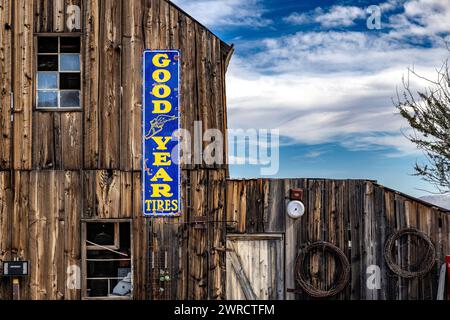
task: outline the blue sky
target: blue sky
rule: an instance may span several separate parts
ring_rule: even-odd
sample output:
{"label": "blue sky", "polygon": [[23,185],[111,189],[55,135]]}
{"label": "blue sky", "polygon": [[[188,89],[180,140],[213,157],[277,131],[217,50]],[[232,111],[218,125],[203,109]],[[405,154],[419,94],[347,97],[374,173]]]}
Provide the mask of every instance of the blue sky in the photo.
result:
{"label": "blue sky", "polygon": [[[434,79],[435,71],[450,54],[445,48],[444,39],[448,39],[450,28],[450,0],[394,0],[376,1],[364,0],[320,1],[298,0],[173,0],[180,6],[224,40],[235,45],[236,51],[227,74],[227,87],[230,128],[251,128],[280,129],[281,136],[279,177],[352,178],[370,179],[415,196],[427,194],[422,189],[434,191],[433,187],[412,175],[414,162],[423,160],[422,154],[402,136],[408,129],[407,125],[396,113],[391,100],[396,96],[396,88],[402,88],[402,77],[407,74],[407,68],[412,68],[422,75]],[[381,30],[371,30],[367,28],[368,6],[377,5],[381,11]],[[249,165],[231,166],[232,177],[248,178],[260,176],[259,169]],[[414,78],[409,80],[412,88],[421,89],[427,85],[422,80]]]}

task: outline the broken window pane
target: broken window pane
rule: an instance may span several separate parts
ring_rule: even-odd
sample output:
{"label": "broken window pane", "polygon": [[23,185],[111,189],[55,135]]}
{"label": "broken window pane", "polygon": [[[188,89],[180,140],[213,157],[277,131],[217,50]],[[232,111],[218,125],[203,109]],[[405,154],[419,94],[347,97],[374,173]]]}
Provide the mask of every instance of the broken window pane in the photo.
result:
{"label": "broken window pane", "polygon": [[80,53],[80,38],[78,37],[61,37],[60,40],[60,52],[63,53]]}
{"label": "broken window pane", "polygon": [[62,91],[60,97],[60,107],[62,108],[79,107],[80,105],[80,92],[78,91]]}
{"label": "broken window pane", "polygon": [[58,96],[57,91],[38,91],[38,107],[41,108],[57,108],[58,106]]}
{"label": "broken window pane", "polygon": [[58,55],[39,55],[38,58],[38,71],[58,71]]}
{"label": "broken window pane", "polygon": [[58,37],[38,37],[38,53],[58,53]]}
{"label": "broken window pane", "polygon": [[81,86],[80,79],[80,73],[61,73],[60,76],[60,89],[63,90],[80,90]]}
{"label": "broken window pane", "polygon": [[113,245],[115,244],[114,239],[115,225],[112,223],[88,223],[87,226],[87,240],[94,243],[105,246]]}
{"label": "broken window pane", "polygon": [[38,72],[38,78],[37,76],[38,85],[38,89],[58,89],[58,73],[56,72]]}
{"label": "broken window pane", "polygon": [[[132,282],[131,230],[129,222],[113,222],[107,223],[93,222],[91,223],[86,223],[86,237],[87,243],[85,256],[86,272],[83,276],[86,281],[87,285],[86,289],[87,297],[95,298],[102,297],[112,297],[131,298]],[[104,246],[102,247],[92,245],[92,242]],[[111,247],[114,242],[118,247]]]}
{"label": "broken window pane", "polygon": [[80,71],[80,58],[79,54],[61,54],[60,57],[60,71]]}

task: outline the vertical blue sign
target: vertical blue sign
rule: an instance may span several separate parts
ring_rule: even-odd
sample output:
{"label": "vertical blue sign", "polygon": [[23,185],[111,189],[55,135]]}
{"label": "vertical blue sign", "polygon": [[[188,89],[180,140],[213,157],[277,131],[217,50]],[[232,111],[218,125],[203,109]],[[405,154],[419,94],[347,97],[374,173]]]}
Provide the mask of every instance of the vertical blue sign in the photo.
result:
{"label": "vertical blue sign", "polygon": [[143,109],[143,168],[142,172],[143,190],[143,210],[145,216],[173,216],[181,213],[181,175],[179,153],[179,141],[173,137],[173,133],[180,129],[180,102],[179,98],[180,86],[180,56],[179,51],[173,50],[163,51],[144,51],[143,62],[144,82]]}

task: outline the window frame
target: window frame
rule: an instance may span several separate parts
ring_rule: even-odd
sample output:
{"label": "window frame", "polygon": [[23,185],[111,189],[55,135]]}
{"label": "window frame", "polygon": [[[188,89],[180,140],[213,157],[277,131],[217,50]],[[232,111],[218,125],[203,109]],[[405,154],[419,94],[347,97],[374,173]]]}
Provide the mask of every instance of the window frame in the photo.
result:
{"label": "window frame", "polygon": [[[83,56],[84,47],[82,39],[83,34],[80,32],[68,32],[60,33],[54,32],[56,33],[34,33],[34,52],[33,69],[34,73],[33,80],[33,88],[34,92],[33,97],[33,111],[46,112],[82,112],[83,110],[84,95],[83,84],[84,73],[83,62],[84,61]],[[58,37],[58,52],[56,53],[58,56],[58,71],[40,71],[43,72],[57,72],[58,74],[57,80],[58,88],[56,90],[58,93],[58,107],[38,107],[38,59],[39,55],[55,55],[54,53],[40,54],[38,51],[38,37]],[[60,58],[61,54],[60,49],[60,37],[76,37],[80,38],[80,71],[66,71],[61,73],[80,73],[80,90],[74,90],[67,89],[61,90],[59,89],[60,81]],[[60,107],[60,92],[74,92],[79,91],[80,99],[80,105],[77,107]],[[56,91],[50,89],[46,91]]]}
{"label": "window frame", "polygon": [[[86,247],[87,251],[91,250],[102,251],[107,251],[108,249],[115,250],[119,250],[120,248],[120,222],[118,223],[114,223],[114,245],[106,245],[102,247],[99,247],[86,243]],[[99,222],[91,221],[87,223],[113,223],[111,222],[103,221]]]}
{"label": "window frame", "polygon": [[[134,300],[134,257],[133,234],[133,230],[132,219],[81,219],[81,300]],[[87,254],[88,250],[93,249],[93,246],[89,246],[86,241],[87,239],[87,223],[115,223],[115,230],[120,229],[120,223],[129,223],[130,231],[130,255],[131,277],[132,281],[131,286],[131,292],[130,297],[123,297],[119,296],[115,297],[106,296],[102,297],[89,297],[87,293],[87,280],[88,282],[87,273]],[[99,248],[98,250],[103,250]]]}

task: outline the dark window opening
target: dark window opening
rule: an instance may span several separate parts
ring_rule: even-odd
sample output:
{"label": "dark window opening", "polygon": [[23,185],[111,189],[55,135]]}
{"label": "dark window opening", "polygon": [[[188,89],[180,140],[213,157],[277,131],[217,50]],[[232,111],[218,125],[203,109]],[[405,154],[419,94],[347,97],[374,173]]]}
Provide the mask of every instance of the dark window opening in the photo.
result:
{"label": "dark window opening", "polygon": [[58,60],[58,55],[42,55],[38,56],[38,71],[58,71],[58,65],[59,67]]}
{"label": "dark window opening", "polygon": [[80,74],[78,73],[60,73],[60,88],[61,90],[65,89],[70,90],[80,90],[81,86],[80,79]]}
{"label": "dark window opening", "polygon": [[58,53],[58,37],[38,37],[38,53]]}
{"label": "dark window opening", "polygon": [[130,299],[132,295],[132,267],[131,244],[131,227],[129,222],[94,222],[90,223],[86,223],[86,245],[85,260],[86,270],[84,276],[86,287],[85,298],[109,298],[113,299],[122,298]]}
{"label": "dark window opening", "polygon": [[36,94],[37,108],[55,109],[74,108],[81,108],[81,48],[80,37],[66,36],[54,37],[41,36],[37,38],[37,45],[38,49],[37,56],[37,78]]}
{"label": "dark window opening", "polygon": [[60,40],[60,52],[63,53],[80,53],[80,38],[78,37],[61,37]]}
{"label": "dark window opening", "polygon": [[87,223],[87,241],[96,243],[103,246],[115,246],[115,236],[117,225],[113,223]]}

